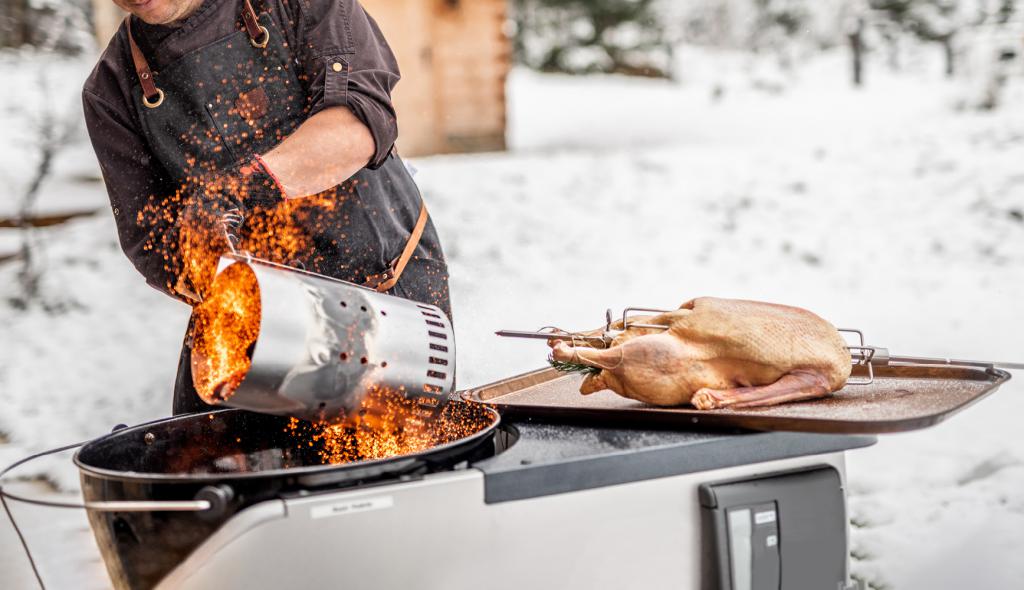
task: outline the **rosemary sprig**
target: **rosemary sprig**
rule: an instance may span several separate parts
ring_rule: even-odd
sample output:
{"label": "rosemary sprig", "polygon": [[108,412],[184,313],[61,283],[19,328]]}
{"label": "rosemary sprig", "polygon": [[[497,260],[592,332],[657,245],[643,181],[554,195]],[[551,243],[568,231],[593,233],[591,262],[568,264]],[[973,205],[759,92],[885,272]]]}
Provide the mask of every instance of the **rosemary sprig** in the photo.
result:
{"label": "rosemary sprig", "polygon": [[548,361],[551,367],[558,371],[568,373],[579,373],[585,375],[595,375],[600,373],[601,369],[597,367],[593,367],[580,363],[559,361],[549,356]]}

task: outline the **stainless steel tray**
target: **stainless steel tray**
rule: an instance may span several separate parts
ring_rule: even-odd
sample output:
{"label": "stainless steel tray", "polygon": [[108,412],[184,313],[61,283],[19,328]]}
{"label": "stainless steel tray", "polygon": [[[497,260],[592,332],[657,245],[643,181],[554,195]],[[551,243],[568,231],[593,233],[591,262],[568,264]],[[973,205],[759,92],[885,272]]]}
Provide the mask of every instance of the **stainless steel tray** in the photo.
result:
{"label": "stainless steel tray", "polygon": [[577,391],[583,376],[561,373],[549,368],[532,372],[461,392],[462,399],[489,404],[508,415],[579,421],[586,420],[635,425],[641,424],[675,427],[857,434],[875,434],[911,431],[933,426],[990,394],[1010,378],[1009,373],[998,369],[977,369],[953,367],[900,366],[876,368],[874,382],[868,385],[850,385],[826,398],[764,408],[730,409],[703,411],[688,407],[662,408],[627,399],[607,390],[584,396]]}

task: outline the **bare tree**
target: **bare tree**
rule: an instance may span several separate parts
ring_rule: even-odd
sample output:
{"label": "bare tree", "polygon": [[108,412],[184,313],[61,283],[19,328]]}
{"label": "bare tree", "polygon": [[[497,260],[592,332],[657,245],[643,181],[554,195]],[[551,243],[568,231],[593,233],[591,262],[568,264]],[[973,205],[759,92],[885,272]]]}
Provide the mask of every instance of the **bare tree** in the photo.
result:
{"label": "bare tree", "polygon": [[19,205],[15,220],[22,236],[19,257],[21,266],[17,274],[20,290],[14,301],[25,307],[39,298],[39,284],[43,271],[42,261],[44,253],[43,243],[37,239],[33,222],[34,213],[44,182],[51,176],[53,160],[77,131],[77,112],[74,117],[61,112],[50,100],[52,85],[45,69],[38,74],[36,82],[39,93],[44,99],[44,103],[31,125],[34,141],[32,146],[36,156],[36,163],[31,175],[19,198]]}
{"label": "bare tree", "polygon": [[28,179],[17,198],[18,203],[15,224],[20,229],[21,241],[19,250],[18,291],[11,299],[11,304],[26,307],[37,301],[49,307],[40,297],[40,280],[44,271],[43,262],[45,255],[43,242],[37,239],[33,219],[43,185],[52,173],[54,159],[72,138],[78,129],[80,116],[77,108],[62,108],[60,92],[52,82],[52,63],[66,55],[70,37],[80,37],[80,33],[89,29],[87,16],[82,6],[69,2],[51,4],[53,11],[48,20],[48,26],[37,28],[46,32],[40,43],[33,48],[22,50],[25,55],[40,62],[36,78],[37,100],[32,102],[33,109],[25,110],[30,137],[29,145],[34,153],[35,161]]}
{"label": "bare tree", "polygon": [[865,19],[862,15],[851,19],[851,26],[847,34],[851,52],[852,66],[852,82],[855,87],[861,87],[863,84],[863,70],[865,46],[864,39]]}

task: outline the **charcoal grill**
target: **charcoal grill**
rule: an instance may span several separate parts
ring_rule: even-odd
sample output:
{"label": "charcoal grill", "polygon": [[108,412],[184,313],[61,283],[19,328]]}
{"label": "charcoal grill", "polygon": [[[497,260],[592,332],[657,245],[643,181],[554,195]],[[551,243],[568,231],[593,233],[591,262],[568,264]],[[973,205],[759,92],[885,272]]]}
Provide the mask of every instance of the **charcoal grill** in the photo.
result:
{"label": "charcoal grill", "polygon": [[827,400],[744,411],[649,408],[612,395],[588,397],[585,408],[577,391],[579,377],[544,369],[461,393],[439,411],[480,422],[474,432],[441,438],[422,452],[337,465],[325,464],[315,441],[295,436],[292,418],[233,409],[169,419],[120,430],[84,446],[76,456],[90,522],[116,588],[476,588],[485,580],[489,588],[670,588],[740,590],[850,590],[847,535],[845,452],[875,443],[870,433],[927,427],[994,391],[1010,375],[991,366],[894,366],[886,362],[857,384]]}
{"label": "charcoal grill", "polygon": [[[492,409],[476,402],[452,400],[443,411],[484,419],[478,432],[414,455],[340,465],[323,465],[315,448],[289,434],[290,419],[233,409],[168,419],[116,431],[84,446],[76,456],[91,524],[115,588],[476,588],[485,579],[489,588],[603,588],[846,589],[848,585],[844,451],[873,444],[874,437],[776,432],[709,431],[580,424],[521,417],[500,420]],[[757,585],[730,585],[735,577],[741,584],[756,572]]]}
{"label": "charcoal grill", "polygon": [[[88,516],[116,588],[301,588],[324,587],[391,588],[471,588],[485,578],[493,588],[716,587],[729,574],[729,543],[728,514],[746,514],[753,532],[775,531],[775,550],[766,557],[778,565],[782,548],[798,575],[776,574],[775,588],[847,587],[844,451],[874,443],[872,437],[781,433],[730,433],[577,425],[521,418],[499,423],[496,412],[479,403],[453,400],[443,410],[485,419],[479,432],[419,454],[345,465],[322,465],[314,447],[290,437],[287,419],[233,409],[169,419],[120,430],[84,446],[76,456],[86,504],[140,503],[140,511],[90,510]],[[160,504],[204,503],[202,510],[163,511]],[[815,553],[801,556],[808,538],[814,540]]]}
{"label": "charcoal grill", "polygon": [[[89,509],[89,519],[114,585],[119,588],[152,588],[216,531],[253,506],[325,492],[349,489],[384,481],[408,481],[472,458],[493,454],[499,423],[498,414],[483,406],[454,401],[445,407],[442,419],[471,422],[478,428],[472,434],[449,441],[444,433],[439,434],[439,443],[426,451],[386,458],[333,465],[324,463],[323,444],[297,432],[290,419],[234,409],[168,419],[120,430],[83,446],[73,459],[80,470],[85,503],[101,509]],[[192,511],[180,508],[189,502],[198,504]]]}

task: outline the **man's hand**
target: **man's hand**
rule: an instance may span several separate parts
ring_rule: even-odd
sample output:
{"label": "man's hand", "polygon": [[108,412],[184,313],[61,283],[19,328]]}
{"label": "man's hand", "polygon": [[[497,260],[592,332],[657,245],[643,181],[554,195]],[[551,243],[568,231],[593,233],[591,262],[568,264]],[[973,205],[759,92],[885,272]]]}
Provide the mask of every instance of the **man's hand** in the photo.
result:
{"label": "man's hand", "polygon": [[194,181],[185,198],[179,219],[179,248],[182,270],[175,289],[194,303],[203,300],[213,279],[220,256],[236,249],[247,212],[257,207],[269,208],[281,202],[283,194],[275,179],[258,159],[227,173],[211,175]]}
{"label": "man's hand", "polygon": [[225,210],[237,208],[243,211],[250,210],[256,207],[274,207],[285,197],[284,189],[263,160],[258,156],[251,161],[225,172],[215,172],[193,180],[192,192],[197,193],[208,202],[220,204]]}

